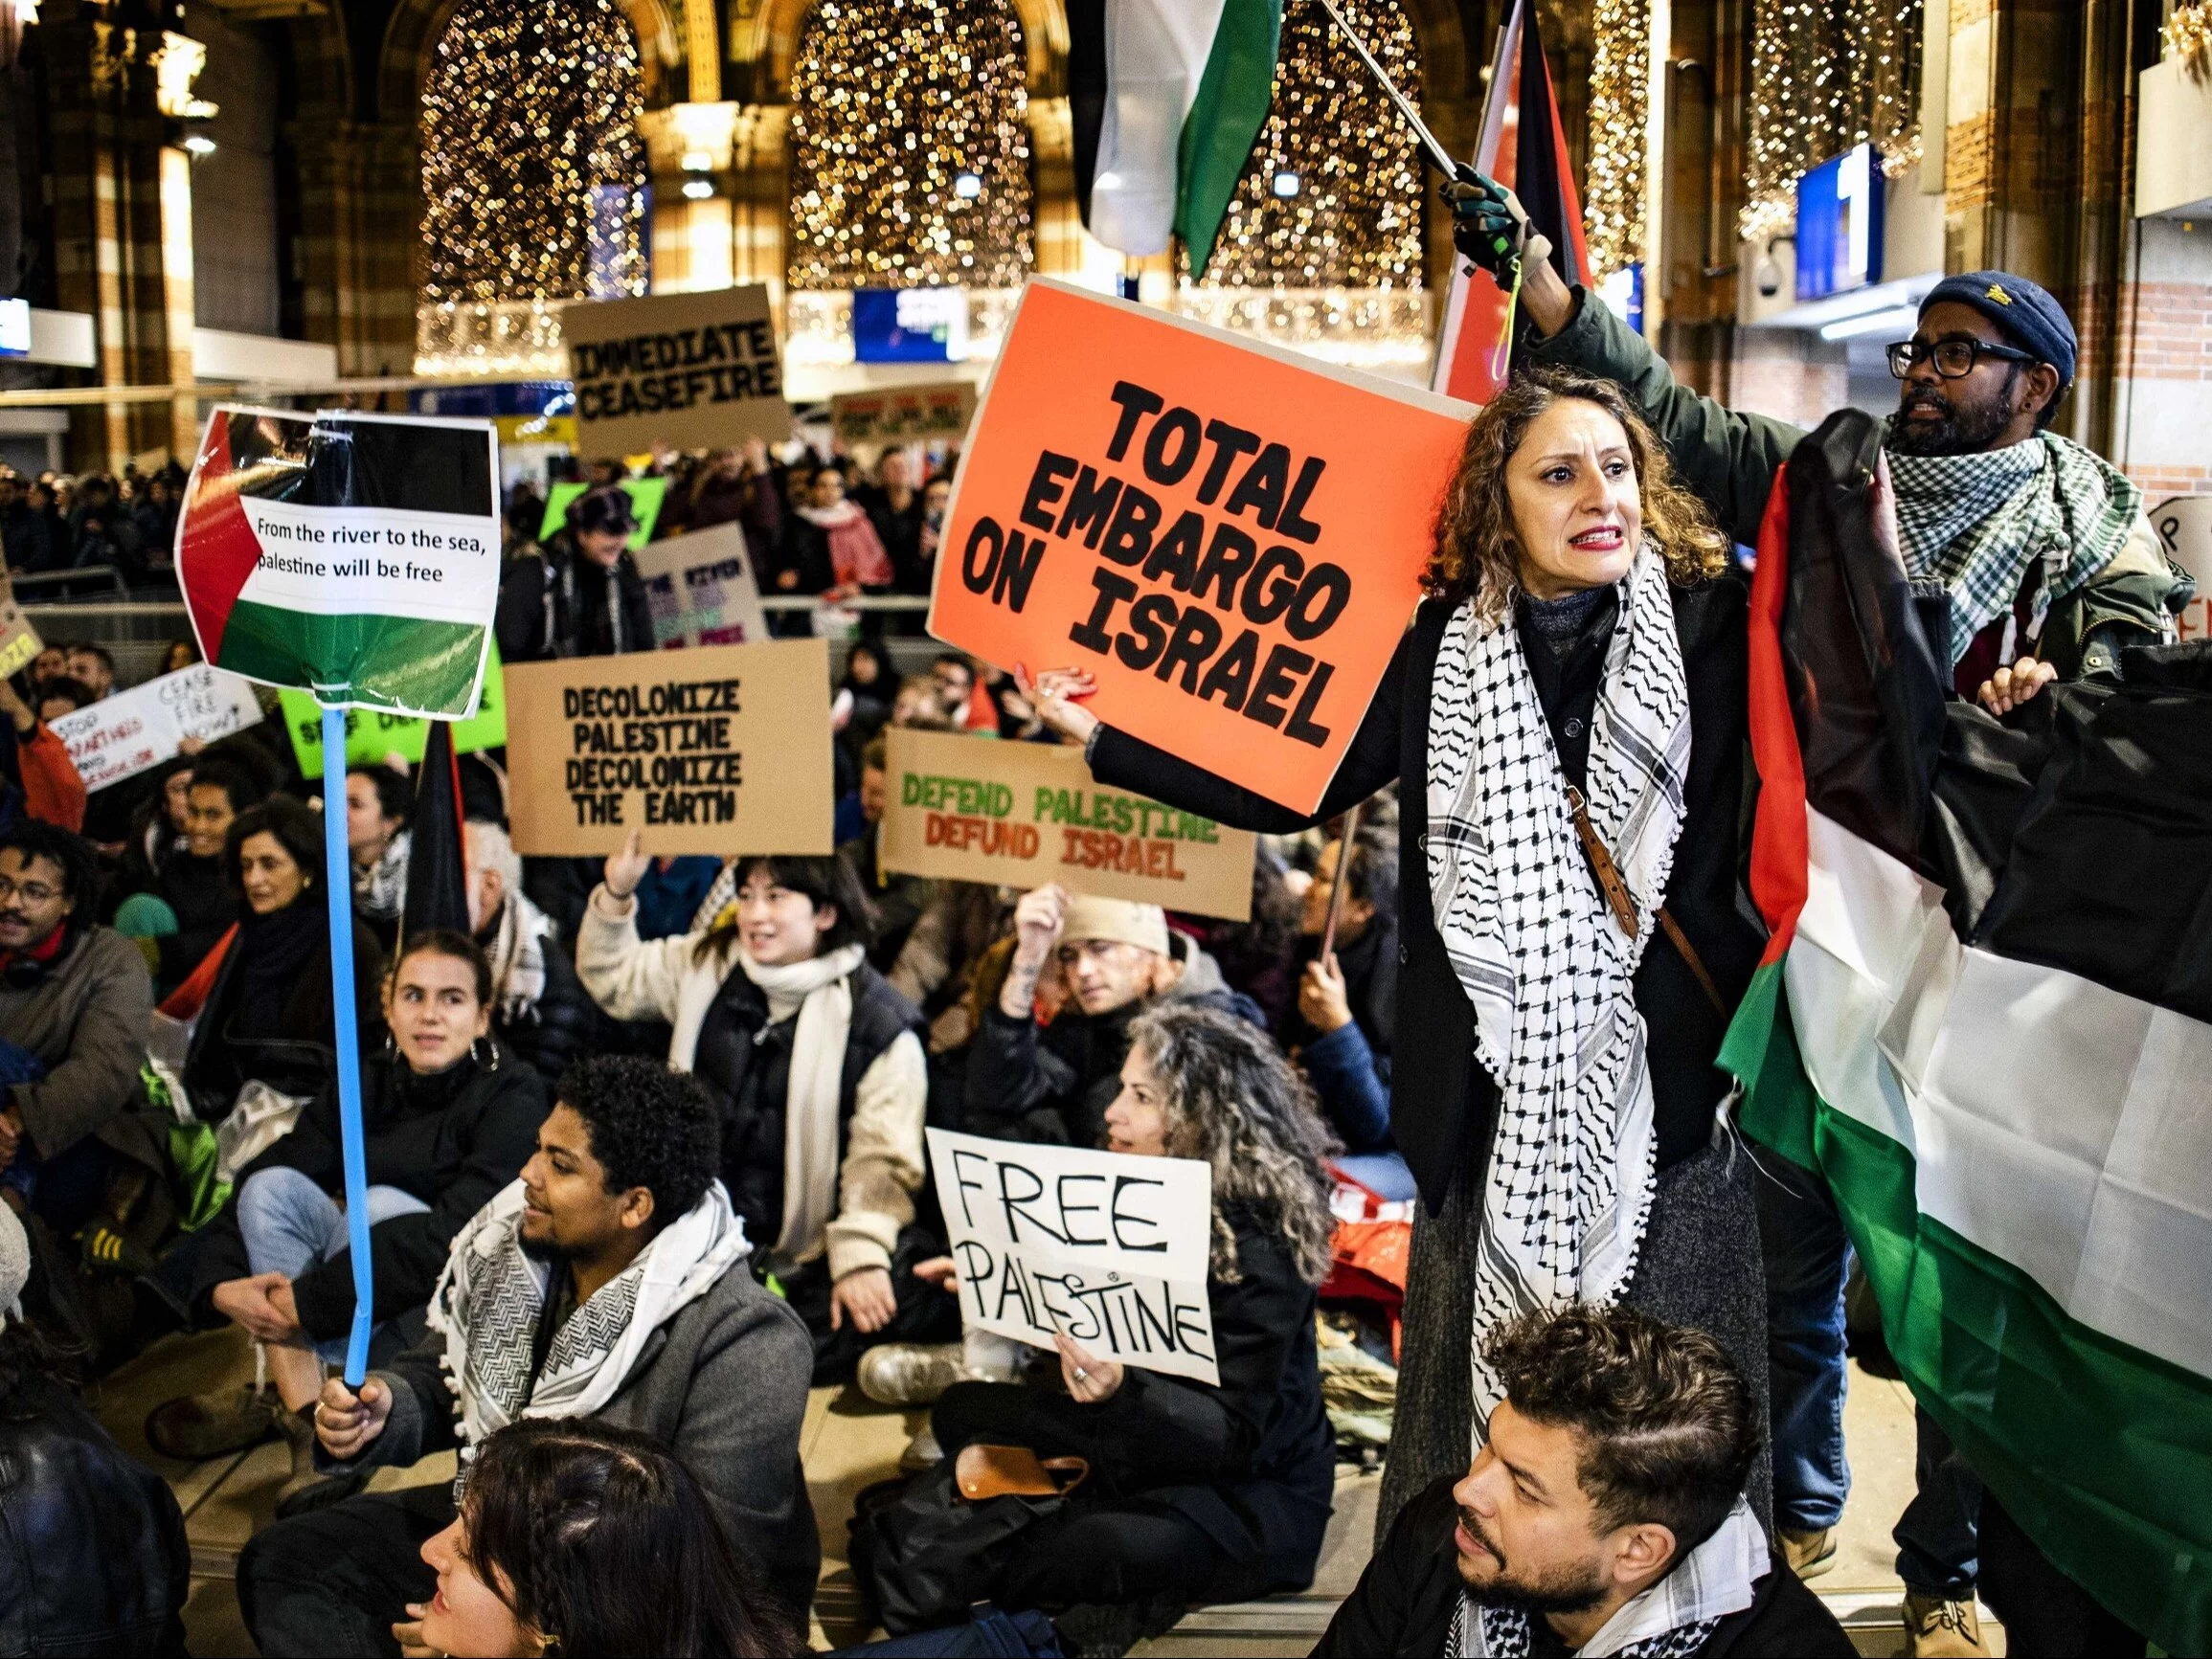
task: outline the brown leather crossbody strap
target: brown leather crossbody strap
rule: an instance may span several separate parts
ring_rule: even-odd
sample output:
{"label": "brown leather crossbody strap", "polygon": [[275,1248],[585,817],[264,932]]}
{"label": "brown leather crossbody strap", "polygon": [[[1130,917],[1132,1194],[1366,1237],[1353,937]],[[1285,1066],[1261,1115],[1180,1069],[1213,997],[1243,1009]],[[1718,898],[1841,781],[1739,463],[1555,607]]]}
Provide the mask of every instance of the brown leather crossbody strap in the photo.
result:
{"label": "brown leather crossbody strap", "polygon": [[[1630,940],[1637,938],[1639,927],[1634,899],[1613,858],[1589,818],[1586,800],[1579,790],[1569,784],[1566,793],[1575,829],[1616,923]],[[1657,914],[1662,931],[1682,957],[1714,1008],[1726,1019],[1730,1011],[1694,946],[1663,905]]]}

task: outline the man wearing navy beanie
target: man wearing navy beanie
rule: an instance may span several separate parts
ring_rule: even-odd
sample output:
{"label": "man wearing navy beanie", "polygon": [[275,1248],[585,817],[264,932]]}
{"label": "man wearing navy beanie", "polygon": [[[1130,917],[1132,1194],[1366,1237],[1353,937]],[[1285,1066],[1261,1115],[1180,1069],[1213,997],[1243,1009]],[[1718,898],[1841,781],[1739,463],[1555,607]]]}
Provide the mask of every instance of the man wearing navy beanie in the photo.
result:
{"label": "man wearing navy beanie", "polygon": [[[2195,584],[2169,561],[2144,512],[2141,489],[2098,455],[2046,429],[2076,370],[2078,337],[2060,304],[2037,283],[2008,272],[1985,271],[1946,278],[1923,301],[1913,340],[1889,347],[1901,399],[1886,438],[1903,556],[1918,585],[1949,595],[1954,687],[2001,715],[2056,678],[2119,677],[2122,647],[2167,641]],[[1517,247],[1523,263],[1521,360],[1572,368],[1618,381],[1659,435],[1680,476],[1739,543],[1753,544],[1774,474],[1804,433],[1792,423],[1730,411],[1676,384],[1663,361],[1604,305],[1563,281],[1542,235],[1527,235],[1511,193],[1476,174],[1449,186],[1459,251],[1477,264],[1501,271]]]}

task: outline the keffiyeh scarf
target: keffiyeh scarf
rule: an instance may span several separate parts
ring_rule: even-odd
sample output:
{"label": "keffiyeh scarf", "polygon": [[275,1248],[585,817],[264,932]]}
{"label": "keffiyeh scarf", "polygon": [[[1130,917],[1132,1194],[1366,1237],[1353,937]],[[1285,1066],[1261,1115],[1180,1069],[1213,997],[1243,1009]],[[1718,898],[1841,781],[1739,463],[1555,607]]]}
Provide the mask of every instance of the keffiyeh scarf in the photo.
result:
{"label": "keffiyeh scarf", "polygon": [[[1763,1531],[1741,1497],[1720,1528],[1664,1577],[1623,1604],[1578,1652],[1583,1659],[1681,1659],[1701,1649],[1723,1618],[1753,1604],[1757,1581],[1772,1568]],[[1462,1592],[1445,1651],[1447,1659],[1516,1659],[1532,1651],[1531,1615],[1518,1608],[1486,1606]]]}
{"label": "keffiyeh scarf", "polygon": [[1519,1313],[1582,1302],[1609,1305],[1636,1266],[1654,1187],[1654,1100],[1632,978],[1655,929],[1682,821],[1692,738],[1686,678],[1659,552],[1647,543],[1624,580],[1591,733],[1586,794],[1591,823],[1611,851],[1637,907],[1638,937],[1623,935],[1590,873],[1573,825],[1557,752],[1511,615],[1485,625],[1465,603],[1447,624],[1432,692],[1426,855],[1436,921],[1456,975],[1476,1009],[1476,1055],[1500,1087],[1499,1120],[1487,1174],[1474,1278],[1474,1403],[1478,1445],[1502,1388],[1479,1354],[1486,1335]]}
{"label": "keffiyeh scarf", "polygon": [[518,1177],[477,1212],[456,1239],[429,1303],[428,1325],[445,1338],[444,1366],[460,1401],[464,1457],[496,1430],[520,1418],[578,1418],[600,1410],[629,1377],[651,1334],[747,1259],[749,1248],[741,1222],[718,1180],[691,1209],[662,1229],[632,1263],[574,1312],[556,1334],[533,1387],[530,1380],[533,1342],[554,1267],[527,1255],[519,1243],[525,1187]]}
{"label": "keffiyeh scarf", "polygon": [[548,983],[544,939],[555,930],[552,921],[524,894],[517,890],[508,898],[489,954],[496,1004],[503,1023],[511,1023],[532,1018]]}
{"label": "keffiyeh scarf", "polygon": [[2142,489],[2090,450],[2046,432],[2029,440],[1987,453],[1953,456],[1928,456],[1887,451],[1903,558],[1911,578],[1950,594],[1950,656],[1954,665],[1982,628],[2010,610],[2032,568],[2038,571],[2027,638],[2039,638],[2051,602],[2090,580],[2118,555],[2143,507]]}
{"label": "keffiyeh scarf", "polygon": [[352,887],[357,908],[367,916],[384,921],[398,916],[404,908],[411,850],[411,830],[402,829],[393,836],[376,862],[367,868],[355,867],[352,872]]}

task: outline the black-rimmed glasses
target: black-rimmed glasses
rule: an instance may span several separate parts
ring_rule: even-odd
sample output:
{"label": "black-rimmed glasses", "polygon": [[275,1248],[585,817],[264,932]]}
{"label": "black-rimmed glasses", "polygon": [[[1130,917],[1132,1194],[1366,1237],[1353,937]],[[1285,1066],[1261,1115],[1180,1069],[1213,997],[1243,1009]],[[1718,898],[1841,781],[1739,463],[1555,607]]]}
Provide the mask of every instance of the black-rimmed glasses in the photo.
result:
{"label": "black-rimmed glasses", "polygon": [[1915,340],[1892,344],[1885,348],[1888,365],[1892,376],[1902,381],[1917,364],[1931,360],[1939,375],[1950,380],[1967,377],[1980,360],[1989,359],[2027,364],[2043,361],[2033,354],[2006,347],[1962,339],[1948,339],[1931,344]]}

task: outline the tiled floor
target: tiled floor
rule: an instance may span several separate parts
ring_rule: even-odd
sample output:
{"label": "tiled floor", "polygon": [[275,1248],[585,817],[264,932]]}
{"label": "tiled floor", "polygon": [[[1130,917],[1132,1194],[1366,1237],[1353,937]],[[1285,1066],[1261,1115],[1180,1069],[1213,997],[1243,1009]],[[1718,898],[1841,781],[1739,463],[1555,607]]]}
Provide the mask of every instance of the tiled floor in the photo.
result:
{"label": "tiled floor", "polygon": [[[145,1446],[142,1424],[150,1407],[181,1392],[244,1384],[254,1377],[251,1348],[237,1332],[167,1339],[100,1385],[96,1401],[102,1420],[124,1446],[168,1476],[186,1513],[196,1576],[185,1615],[191,1649],[201,1656],[252,1655],[232,1585],[237,1551],[255,1530],[269,1523],[277,1491],[289,1473],[288,1453],[275,1446],[192,1467],[154,1458]],[[1912,1406],[1903,1386],[1853,1369],[1845,1429],[1855,1477],[1835,1568],[1814,1583],[1848,1625],[1862,1654],[1885,1655],[1903,1651],[1889,1527],[1912,1492]],[[867,1635],[845,1558],[853,1495],[894,1472],[899,1455],[927,1415],[877,1407],[851,1391],[817,1390],[810,1399],[801,1446],[823,1542],[824,1565],[813,1636],[819,1648],[857,1642]],[[1301,1654],[1311,1648],[1338,1601],[1355,1584],[1369,1551],[1380,1477],[1340,1469],[1337,1503],[1314,1587],[1302,1596],[1193,1612],[1176,1630],[1137,1649],[1150,1659]],[[450,1453],[405,1470],[379,1473],[378,1487],[451,1479]],[[2001,1632],[1991,1629],[1996,1652],[2003,1652]]]}

